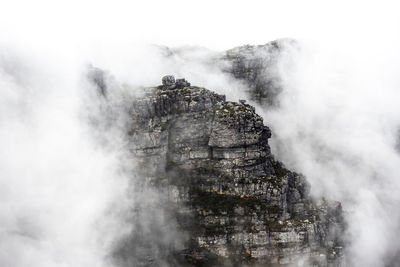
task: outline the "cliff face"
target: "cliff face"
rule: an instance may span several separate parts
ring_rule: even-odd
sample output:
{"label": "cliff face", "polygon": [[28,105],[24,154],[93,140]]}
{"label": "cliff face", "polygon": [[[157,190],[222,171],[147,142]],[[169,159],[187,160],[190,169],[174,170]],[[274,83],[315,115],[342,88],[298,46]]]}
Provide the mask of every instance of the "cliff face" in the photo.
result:
{"label": "cliff face", "polygon": [[[132,101],[128,112],[130,120],[128,144],[136,163],[140,166],[140,176],[144,177],[143,183],[151,184],[166,196],[164,205],[168,207],[171,217],[175,218],[179,231],[184,232],[186,239],[181,247],[169,250],[181,265],[196,266],[221,266],[222,264],[244,266],[254,266],[258,264],[281,265],[303,262],[308,266],[335,266],[340,255],[341,246],[339,236],[342,230],[341,207],[339,203],[321,202],[317,205],[308,195],[309,187],[304,177],[287,169],[272,156],[268,142],[271,135],[269,128],[263,124],[263,119],[256,113],[254,108],[243,101],[239,103],[226,101],[225,96],[216,94],[206,89],[187,85],[172,89],[161,86],[146,89],[145,95]],[[134,251],[137,241],[133,239],[125,242],[118,252],[126,258]],[[152,255],[151,251],[140,261],[135,261],[135,265],[160,265],[151,260]]]}
{"label": "cliff face", "polygon": [[276,41],[264,45],[256,46],[252,46],[248,45],[235,48],[228,50],[219,60],[225,63],[224,71],[231,74],[236,79],[245,83],[252,101],[256,101],[262,104],[271,105],[276,105],[276,97],[281,92],[280,79],[278,72],[277,66],[282,44]]}

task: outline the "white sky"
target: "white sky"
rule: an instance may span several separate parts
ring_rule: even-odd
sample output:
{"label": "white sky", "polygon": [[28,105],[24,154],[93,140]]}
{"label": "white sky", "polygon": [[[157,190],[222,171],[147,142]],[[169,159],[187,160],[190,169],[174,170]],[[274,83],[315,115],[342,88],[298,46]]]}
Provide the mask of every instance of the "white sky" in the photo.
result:
{"label": "white sky", "polygon": [[182,0],[160,1],[155,0],[137,1],[125,1],[119,0],[107,1],[99,0],[77,1],[62,1],[46,0],[32,1],[12,0],[6,1],[0,0],[0,37],[2,41],[16,40],[19,42],[51,47],[70,46],[77,48],[89,49],[97,45],[112,45],[116,43],[154,43],[172,46],[189,45],[198,45],[221,50],[244,44],[262,44],[277,38],[287,37],[304,39],[335,40],[377,40],[395,35],[399,25],[398,12],[398,4],[394,1],[265,1],[249,0],[245,1],[219,0],[186,1]]}

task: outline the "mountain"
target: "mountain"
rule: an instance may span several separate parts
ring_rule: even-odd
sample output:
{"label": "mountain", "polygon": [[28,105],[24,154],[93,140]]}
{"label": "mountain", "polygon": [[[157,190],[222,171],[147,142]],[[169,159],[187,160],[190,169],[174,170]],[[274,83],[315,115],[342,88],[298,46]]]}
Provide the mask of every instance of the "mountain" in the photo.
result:
{"label": "mountain", "polygon": [[238,47],[228,50],[218,57],[216,61],[226,73],[230,74],[235,79],[241,81],[246,85],[248,95],[250,96],[250,100],[252,100],[259,104],[273,107],[278,105],[277,97],[282,91],[281,80],[279,70],[279,61],[284,55],[288,51],[287,47],[296,47],[296,41],[291,39],[282,39],[266,43],[268,44],[254,46],[248,45]]}
{"label": "mountain", "polygon": [[[183,79],[175,81],[172,76],[163,78],[164,85],[143,89],[143,95],[130,99],[124,110],[128,119],[126,130],[126,145],[135,168],[132,191],[136,204],[129,221],[134,226],[132,232],[114,248],[113,257],[122,266],[259,266],[283,266],[301,261],[308,266],[336,266],[340,263],[344,226],[340,202],[314,201],[309,195],[309,185],[303,176],[289,170],[280,162],[275,159],[268,144],[271,133],[253,107],[242,100],[238,102],[228,102],[225,97],[204,88],[192,86]],[[97,69],[90,77],[104,98],[106,89],[101,73]]]}

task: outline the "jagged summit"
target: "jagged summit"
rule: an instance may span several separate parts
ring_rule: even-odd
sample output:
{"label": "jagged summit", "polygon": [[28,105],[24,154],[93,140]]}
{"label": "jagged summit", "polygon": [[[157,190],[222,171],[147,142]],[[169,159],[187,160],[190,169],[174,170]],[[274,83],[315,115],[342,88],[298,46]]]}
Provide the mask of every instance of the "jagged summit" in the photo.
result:
{"label": "jagged summit", "polygon": [[[289,170],[280,162],[275,160],[268,143],[272,133],[255,109],[244,100],[237,102],[227,101],[225,96],[168,75],[162,78],[162,85],[143,89],[144,93],[124,102],[128,105],[120,116],[128,119],[126,146],[135,165],[132,194],[141,200],[132,212],[133,233],[117,245],[114,254],[119,266],[165,266],[165,262],[172,263],[176,266],[285,266],[303,261],[306,266],[339,266],[343,243],[341,238],[344,228],[340,203],[323,201],[317,204],[309,195],[310,189],[305,177]],[[107,87],[99,75],[88,75],[102,96],[107,94]],[[142,193],[149,191],[156,192],[156,198],[146,201],[142,200],[153,196]],[[146,218],[144,224],[141,218]]]}
{"label": "jagged summit", "polygon": [[[280,70],[283,68],[280,64],[282,58],[287,58],[288,54],[299,49],[299,45],[296,40],[288,38],[283,38],[261,45],[245,45],[236,47],[223,52],[208,54],[204,64],[208,64],[211,68],[216,67],[235,80],[239,81],[246,85],[246,91],[252,101],[261,104],[266,107],[273,108],[279,106],[279,96],[283,90]],[[183,55],[188,51],[184,48],[173,49],[166,47],[160,47],[161,52],[166,58],[170,58],[172,55],[186,59],[191,57]],[[197,61],[196,57],[190,60]]]}
{"label": "jagged summit", "polygon": [[[120,116],[128,119],[126,144],[135,165],[133,195],[141,199],[151,197],[143,194],[143,188],[156,192],[157,197],[132,211],[134,231],[115,248],[116,259],[121,266],[163,266],[166,261],[182,266],[255,266],[263,265],[274,266],[294,264],[301,260],[308,266],[339,266],[344,228],[340,203],[323,201],[317,204],[309,195],[310,189],[305,177],[289,170],[280,162],[275,160],[268,143],[272,133],[255,109],[244,100],[237,102],[227,101],[225,96],[168,75],[162,78],[162,85],[143,89],[144,93],[124,102],[128,105]],[[107,95],[108,88],[104,81],[102,72],[96,70],[95,75],[87,76],[103,96]],[[145,227],[140,218],[146,218]]]}
{"label": "jagged summit", "polygon": [[167,75],[162,78],[162,83],[163,87],[161,87],[165,90],[182,89],[182,88],[190,86],[190,83],[188,82],[184,79],[176,79],[175,81],[175,77],[171,75]]}
{"label": "jagged summit", "polygon": [[[294,263],[301,258],[318,266],[327,266],[334,263],[340,253],[340,239],[332,229],[341,230],[341,204],[329,204],[325,202],[318,205],[309,197],[309,186],[304,177],[285,168],[283,164],[275,160],[267,143],[272,134],[253,107],[244,101],[236,102],[226,101],[225,96],[200,87],[192,86],[183,79],[175,81],[174,76],[164,76],[162,86],[150,88],[144,96],[133,100],[129,113],[131,120],[129,131],[129,146],[139,165],[141,175],[157,187],[167,196],[168,210],[175,206],[173,213],[178,222],[179,228],[189,236],[184,249],[173,252],[183,257],[180,264],[191,266],[196,265],[219,266],[224,263],[243,265],[269,264],[280,265]],[[129,251],[124,251],[125,257],[129,257]],[[151,257],[151,250],[145,257]]]}

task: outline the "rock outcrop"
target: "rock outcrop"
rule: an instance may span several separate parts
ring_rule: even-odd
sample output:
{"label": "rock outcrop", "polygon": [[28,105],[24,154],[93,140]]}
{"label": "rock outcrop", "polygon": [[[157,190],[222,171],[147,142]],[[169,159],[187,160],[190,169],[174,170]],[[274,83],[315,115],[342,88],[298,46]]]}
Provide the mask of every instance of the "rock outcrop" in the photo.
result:
{"label": "rock outcrop", "polygon": [[244,82],[248,90],[247,92],[251,99],[256,102],[265,106],[269,106],[273,107],[279,105],[278,96],[282,91],[280,67],[279,65],[282,60],[281,60],[292,48],[296,47],[296,41],[291,39],[282,39],[267,43],[267,44],[255,46],[247,45],[234,48],[227,51],[217,60],[223,66],[222,69],[226,72],[231,75],[237,80]]}
{"label": "rock outcrop", "polygon": [[[130,120],[128,144],[144,183],[150,184],[167,196],[165,205],[176,220],[179,229],[185,236],[184,246],[176,251],[171,251],[179,264],[185,266],[256,266],[260,263],[264,266],[287,265],[302,262],[307,266],[336,266],[340,258],[341,244],[340,237],[343,226],[340,203],[316,202],[309,197],[309,185],[304,177],[285,168],[283,164],[274,159],[268,144],[271,133],[253,107],[243,101],[239,103],[226,101],[225,96],[182,82],[183,86],[172,85],[172,77],[163,79],[164,85],[145,89],[144,96],[134,99],[130,105],[128,111]],[[131,240],[122,254],[127,258],[136,241]],[[158,264],[147,264],[144,259],[139,265],[148,265],[155,266]]]}
{"label": "rock outcrop", "polygon": [[159,52],[168,60],[178,59],[183,62],[199,63],[203,67],[214,68],[218,71],[222,71],[222,75],[228,75],[235,81],[239,81],[243,83],[244,89],[249,97],[249,100],[268,108],[273,108],[279,106],[279,96],[284,87],[282,83],[282,72],[291,67],[291,59],[296,51],[300,49],[300,46],[296,40],[288,38],[283,38],[266,43],[262,45],[246,45],[233,48],[223,52],[205,54],[205,58],[192,57],[186,48],[178,48],[172,49],[168,47],[161,46]]}

